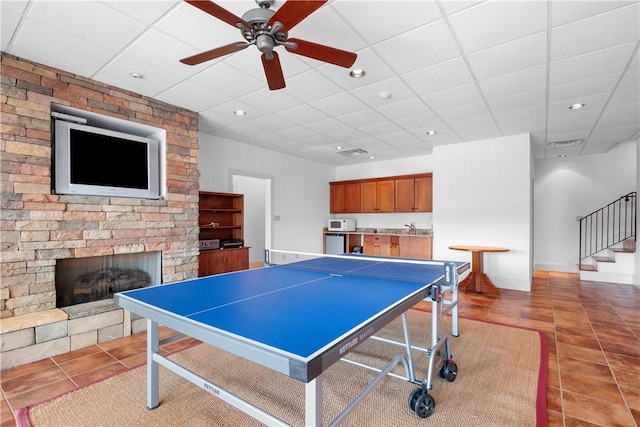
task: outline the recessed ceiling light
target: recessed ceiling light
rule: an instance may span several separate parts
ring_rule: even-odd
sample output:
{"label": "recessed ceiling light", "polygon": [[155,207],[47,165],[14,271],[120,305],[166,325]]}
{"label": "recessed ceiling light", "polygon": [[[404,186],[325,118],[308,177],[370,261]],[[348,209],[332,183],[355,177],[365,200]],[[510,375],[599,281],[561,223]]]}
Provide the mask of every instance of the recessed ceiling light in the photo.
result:
{"label": "recessed ceiling light", "polygon": [[336,150],[341,150],[344,148],[341,146],[336,146],[336,148],[335,146]]}
{"label": "recessed ceiling light", "polygon": [[581,103],[577,103],[567,107],[570,109],[575,110],[573,109],[578,109],[583,108],[586,104]]}
{"label": "recessed ceiling light", "polygon": [[375,159],[375,156],[370,156],[369,159]]}
{"label": "recessed ceiling light", "polygon": [[389,99],[391,97],[391,93],[387,91],[383,91],[379,93],[378,96],[383,99]]}
{"label": "recessed ceiling light", "polygon": [[139,79],[143,79],[145,78],[144,74],[139,73],[135,72],[131,72],[130,75],[132,78]]}
{"label": "recessed ceiling light", "polygon": [[245,111],[241,110],[236,110],[232,113],[238,116],[245,116],[247,113]]}
{"label": "recessed ceiling light", "polygon": [[558,155],[559,158],[563,158],[566,157],[566,154],[562,154]]}
{"label": "recessed ceiling light", "polygon": [[426,136],[427,135],[431,136],[437,134],[437,131],[433,130],[430,130],[426,132]]}
{"label": "recessed ceiling light", "polygon": [[351,71],[350,71],[349,75],[353,78],[360,78],[362,77],[367,73],[363,70],[359,69],[355,69]]}

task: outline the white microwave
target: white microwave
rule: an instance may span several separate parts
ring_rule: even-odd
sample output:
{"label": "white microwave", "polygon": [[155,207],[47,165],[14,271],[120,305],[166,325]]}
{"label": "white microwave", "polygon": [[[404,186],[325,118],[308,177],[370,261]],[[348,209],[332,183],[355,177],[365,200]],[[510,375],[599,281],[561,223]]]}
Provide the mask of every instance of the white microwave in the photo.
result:
{"label": "white microwave", "polygon": [[355,219],[330,219],[328,223],[328,231],[356,231],[356,224]]}

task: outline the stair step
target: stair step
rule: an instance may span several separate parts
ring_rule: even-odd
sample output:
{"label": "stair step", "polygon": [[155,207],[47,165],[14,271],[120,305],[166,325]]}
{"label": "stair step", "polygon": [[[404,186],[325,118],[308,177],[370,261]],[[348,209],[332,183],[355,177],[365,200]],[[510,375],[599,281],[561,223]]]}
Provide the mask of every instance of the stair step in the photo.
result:
{"label": "stair step", "polygon": [[578,268],[582,271],[597,271],[597,270],[596,266],[593,265],[583,264]]}
{"label": "stair step", "polygon": [[604,256],[594,256],[591,258],[595,261],[600,262],[615,262],[615,258]]}

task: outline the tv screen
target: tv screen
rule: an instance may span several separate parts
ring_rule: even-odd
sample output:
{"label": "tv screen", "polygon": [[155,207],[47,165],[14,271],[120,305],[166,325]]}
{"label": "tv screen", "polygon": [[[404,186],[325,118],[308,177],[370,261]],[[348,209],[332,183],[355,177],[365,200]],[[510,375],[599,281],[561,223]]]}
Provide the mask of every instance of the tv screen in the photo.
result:
{"label": "tv screen", "polygon": [[54,130],[54,192],[61,194],[66,194],[148,198],[160,198],[159,160],[159,141],[148,138],[71,122],[56,120]]}

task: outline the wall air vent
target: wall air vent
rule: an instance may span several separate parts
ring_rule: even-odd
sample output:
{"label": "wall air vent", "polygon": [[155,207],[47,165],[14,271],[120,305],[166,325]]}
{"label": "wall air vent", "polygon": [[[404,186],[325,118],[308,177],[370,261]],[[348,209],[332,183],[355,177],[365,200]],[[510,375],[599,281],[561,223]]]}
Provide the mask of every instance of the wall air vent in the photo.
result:
{"label": "wall air vent", "polygon": [[342,155],[349,157],[355,157],[360,156],[366,154],[368,154],[368,152],[362,149],[357,148],[357,149],[348,150],[338,152]]}
{"label": "wall air vent", "polygon": [[549,142],[548,145],[549,148],[565,148],[574,147],[580,145],[583,141],[583,139],[575,139],[573,140],[569,140],[553,142]]}

